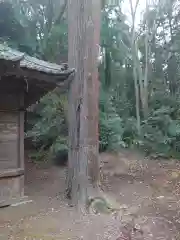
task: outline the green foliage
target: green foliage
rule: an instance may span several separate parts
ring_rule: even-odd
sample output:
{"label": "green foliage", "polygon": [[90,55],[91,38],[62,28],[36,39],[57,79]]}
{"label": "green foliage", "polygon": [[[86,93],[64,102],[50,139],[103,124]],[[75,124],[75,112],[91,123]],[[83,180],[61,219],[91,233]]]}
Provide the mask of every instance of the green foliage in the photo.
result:
{"label": "green foliage", "polygon": [[49,37],[47,41],[46,46],[44,50],[44,54],[49,61],[55,61],[64,60],[65,63],[67,61],[68,43],[67,38],[68,40],[67,27],[67,23],[63,21],[62,21],[60,26],[58,25],[56,25],[52,28],[50,34],[49,32]]}
{"label": "green foliage", "polygon": [[[36,121],[32,129],[27,133],[27,137],[31,137],[36,147],[40,148],[42,154],[38,155],[41,159],[43,154],[44,157],[45,155],[44,151],[48,151],[47,158],[52,158],[56,156],[60,152],[68,149],[67,134],[68,136],[67,121],[67,110],[66,108],[67,104],[67,100],[66,95],[59,95],[56,93],[50,93],[43,98],[42,98],[40,102],[36,108],[37,108],[35,112],[37,112],[39,116]],[[111,101],[107,104],[107,94],[103,91],[101,95],[100,106],[100,117],[99,121],[100,137],[100,151],[107,150],[117,150],[121,147],[126,145],[125,144],[122,139],[123,132],[124,132],[121,118],[118,116],[112,106]]]}
{"label": "green foliage", "polygon": [[[101,35],[101,45],[104,57],[103,62],[99,68],[100,82],[101,82],[99,106],[99,131],[100,151],[110,150],[117,151],[123,147],[135,147],[146,152],[148,154],[154,153],[158,156],[174,156],[179,158],[180,146],[180,100],[179,95],[180,91],[180,43],[180,3],[176,0],[171,1],[167,0],[165,4],[155,5],[150,8],[150,11],[145,13],[140,26],[136,33],[138,51],[141,53],[139,58],[140,66],[144,71],[146,54],[145,49],[145,42],[146,30],[149,29],[150,38],[149,39],[149,59],[150,69],[148,79],[148,91],[147,95],[148,103],[148,113],[146,117],[143,114],[142,104],[140,100],[141,131],[138,135],[136,121],[136,103],[133,73],[133,68],[130,27],[126,23],[126,17],[121,10],[121,1],[103,1],[102,10]],[[5,41],[12,46],[31,55],[37,56],[43,59],[56,62],[67,61],[68,46],[67,39],[67,22],[62,1],[53,1],[31,0],[23,1],[17,0],[10,1],[12,5],[4,2],[0,4],[0,40]],[[67,123],[67,96],[53,92],[42,98],[35,111],[33,117],[35,122],[32,128],[27,135],[32,138],[35,145],[39,150],[39,153],[33,156],[34,160],[56,156],[59,152],[67,151],[68,130]]]}
{"label": "green foliage", "polygon": [[[149,83],[149,100],[148,98],[149,112],[148,116],[145,120],[141,115],[141,134],[138,135],[136,122],[135,97],[132,58],[130,48],[130,37],[129,28],[125,21],[125,17],[121,11],[121,7],[118,2],[118,6],[110,5],[103,5],[102,14],[101,37],[101,44],[104,55],[104,60],[99,69],[101,85],[99,107],[99,133],[100,151],[110,150],[111,151],[117,151],[123,147],[132,147],[138,148],[144,151],[148,154],[154,153],[158,156],[178,156],[180,149],[180,102],[174,90],[179,78],[179,67],[177,59],[179,58],[180,48],[177,52],[174,60],[168,63],[167,68],[164,67],[164,58],[167,58],[171,48],[164,48],[165,43],[161,37],[162,33],[157,33],[155,42],[153,38],[151,43],[152,65],[154,69],[151,76],[152,80]],[[60,97],[50,93],[50,98],[46,97],[41,100],[41,109],[38,111],[40,115],[39,119],[32,129],[34,141],[45,149],[54,156],[59,151],[67,150],[67,124],[65,110],[62,108],[63,104]],[[64,46],[65,52],[67,51],[67,26],[66,21],[62,21],[60,25],[55,26],[51,29],[47,43],[48,48],[45,49],[44,53],[50,60],[55,60],[59,45],[58,38]],[[141,52],[141,64],[144,65],[144,53],[145,49],[144,44],[145,19],[149,18],[148,22],[149,28],[153,28],[153,21],[161,22],[166,25],[165,19],[158,16],[167,16],[166,10],[156,8],[144,16],[140,31],[138,45]],[[172,43],[177,46],[178,39]],[[173,30],[175,35],[179,36],[177,31]],[[165,30],[162,34],[167,34]],[[156,13],[161,10],[161,13]],[[112,19],[112,12],[114,16]],[[156,56],[155,60],[153,56]]]}
{"label": "green foliage", "polygon": [[51,158],[55,156],[60,151],[66,150],[67,148],[67,132],[68,134],[67,126],[66,111],[67,99],[66,95],[61,95],[56,92],[52,92],[43,97],[37,107],[36,112],[37,112],[39,116],[36,121],[36,122],[31,130],[27,132],[27,137],[32,138],[32,140],[37,147],[44,151],[48,151],[50,155],[46,155],[49,157],[51,156]]}
{"label": "green foliage", "polygon": [[[177,117],[179,111],[179,107],[177,103],[179,99],[174,99],[174,103],[173,105],[171,101],[169,101],[169,106],[163,106],[157,109],[152,111],[149,115],[148,119],[143,122],[142,125],[142,132],[138,142],[140,148],[144,149],[147,153],[156,153],[157,155],[173,157],[175,156],[178,157],[178,153],[180,149],[179,141],[180,131],[180,119],[174,119],[174,117]],[[160,104],[163,104],[163,100],[162,98],[162,103]],[[171,106],[174,105],[174,107]]]}
{"label": "green foliage", "polygon": [[124,132],[124,128],[122,120],[116,112],[112,105],[112,103],[109,94],[104,91],[101,91],[100,98],[100,106],[99,126],[100,134],[99,132],[100,138],[100,150],[112,150],[114,151],[120,149],[120,148],[125,146],[125,144],[122,138]]}

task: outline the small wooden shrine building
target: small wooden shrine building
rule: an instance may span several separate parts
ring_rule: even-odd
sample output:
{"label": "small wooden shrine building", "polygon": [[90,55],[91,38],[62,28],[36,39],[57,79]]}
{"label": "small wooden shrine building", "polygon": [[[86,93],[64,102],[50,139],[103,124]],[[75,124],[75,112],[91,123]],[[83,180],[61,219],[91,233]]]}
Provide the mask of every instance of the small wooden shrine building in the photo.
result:
{"label": "small wooden shrine building", "polygon": [[57,87],[64,87],[70,80],[74,72],[74,69],[68,69],[67,65],[59,65],[50,63],[28,56],[25,54],[0,44],[0,207],[10,205],[13,199],[18,199],[24,196],[24,114],[27,107],[34,103],[49,91],[53,90]]}

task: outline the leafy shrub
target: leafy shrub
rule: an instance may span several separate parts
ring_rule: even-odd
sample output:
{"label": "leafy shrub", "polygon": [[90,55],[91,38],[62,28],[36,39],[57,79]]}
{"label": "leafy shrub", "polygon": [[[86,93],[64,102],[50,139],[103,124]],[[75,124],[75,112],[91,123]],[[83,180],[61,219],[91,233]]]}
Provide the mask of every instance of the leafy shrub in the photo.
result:
{"label": "leafy shrub", "polygon": [[123,122],[119,115],[117,114],[115,109],[112,105],[112,103],[111,98],[110,98],[108,93],[102,90],[100,94],[100,102],[99,107],[100,111],[99,118],[99,125],[100,145],[100,151],[105,150],[109,150],[114,151],[118,150],[122,147],[125,147],[125,142],[123,141],[123,137],[124,129]]}
{"label": "leafy shrub", "polygon": [[58,156],[62,150],[63,154],[65,149],[67,152],[67,135],[68,131],[67,128],[66,109],[67,97],[64,95],[60,95],[56,92],[48,94],[42,98],[40,102],[35,109],[35,113],[38,114],[38,119],[36,116],[36,122],[33,126],[27,133],[27,137],[31,138],[34,144],[39,150],[37,150],[41,152],[45,151],[48,153],[42,156],[53,159],[58,152]]}
{"label": "leafy shrub", "polygon": [[142,122],[142,132],[137,141],[138,146],[146,152],[149,153],[156,153],[157,155],[171,157],[176,156],[177,158],[180,147],[180,120],[174,120],[173,121],[172,116],[176,115],[177,108],[173,108],[169,106],[164,106],[152,111],[149,115],[149,116],[147,120]]}
{"label": "leafy shrub", "polygon": [[[31,138],[35,146],[40,150],[37,150],[43,154],[39,154],[35,157],[41,159],[44,157],[52,159],[57,157],[57,155],[60,156],[62,151],[62,155],[68,151],[68,137],[67,117],[66,119],[67,111],[66,107],[67,101],[66,96],[59,95],[56,93],[50,93],[42,98],[35,111],[38,116],[37,120],[32,129],[28,131],[27,136]],[[106,93],[103,92],[100,98],[99,128],[99,139],[100,151],[111,150],[117,150],[121,147],[126,145],[122,138],[124,131],[123,122],[121,118],[117,115],[115,110],[112,106],[111,101],[108,101],[108,97]],[[44,150],[46,153],[45,155]]]}

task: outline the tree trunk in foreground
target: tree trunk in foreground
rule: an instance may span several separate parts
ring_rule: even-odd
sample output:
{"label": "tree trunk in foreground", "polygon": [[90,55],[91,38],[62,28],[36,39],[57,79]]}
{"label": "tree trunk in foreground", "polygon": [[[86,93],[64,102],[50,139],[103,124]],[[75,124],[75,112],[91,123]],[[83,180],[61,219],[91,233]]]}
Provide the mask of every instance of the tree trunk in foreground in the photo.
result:
{"label": "tree trunk in foreground", "polygon": [[92,188],[97,189],[99,178],[98,147],[98,95],[99,91],[97,57],[99,44],[100,26],[100,0],[68,0],[68,22],[69,26],[68,35],[69,54],[68,55],[69,67],[76,69],[75,79],[72,82],[69,93],[69,147],[68,166],[67,189],[68,197],[72,200],[72,204],[80,207],[81,209],[85,207]]}

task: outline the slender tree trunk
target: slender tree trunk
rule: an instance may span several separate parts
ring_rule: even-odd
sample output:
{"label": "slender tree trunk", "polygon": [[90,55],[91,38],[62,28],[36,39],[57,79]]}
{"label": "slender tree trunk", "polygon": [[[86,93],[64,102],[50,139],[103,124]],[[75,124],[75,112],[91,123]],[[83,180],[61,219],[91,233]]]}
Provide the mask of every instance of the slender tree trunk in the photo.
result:
{"label": "slender tree trunk", "polygon": [[69,67],[76,69],[76,73],[75,78],[71,85],[69,93],[69,153],[68,160],[69,168],[68,166],[67,191],[69,198],[71,198],[73,205],[80,206],[80,210],[85,207],[89,194],[89,190],[93,185],[96,186],[99,178],[98,147],[98,77],[97,58],[99,39],[99,27],[100,5],[99,0],[68,0],[68,12],[69,34],[68,38],[69,50],[68,59],[69,63]]}
{"label": "slender tree trunk", "polygon": [[137,64],[138,59],[138,55],[136,43],[135,36],[135,21],[136,13],[139,2],[139,0],[137,0],[135,5],[135,9],[133,11],[133,7],[132,0],[129,0],[131,11],[132,22],[131,39],[131,46],[133,62],[133,70],[134,84],[135,88],[136,106],[136,110],[137,128],[139,136],[141,132],[141,128],[140,121],[141,123],[140,114],[140,98],[141,88],[139,88],[140,78],[138,82],[138,79],[137,70],[139,74],[140,73],[138,67],[138,62]]}
{"label": "slender tree trunk", "polygon": [[[149,53],[149,29],[148,22],[148,18],[147,16],[146,24],[145,42],[145,65],[144,82],[144,89],[143,96],[144,94],[143,98],[144,96],[143,103],[143,108],[144,118],[146,119],[148,115],[148,85],[149,69],[149,56],[150,58]],[[146,13],[148,16],[149,11],[149,7],[148,0],[146,0]]]}
{"label": "slender tree trunk", "polygon": [[138,82],[137,71],[136,66],[133,66],[133,70],[134,82],[135,91],[136,103],[136,111],[137,127],[138,133],[140,136],[141,130],[141,126],[140,111],[140,99],[139,86]]}

